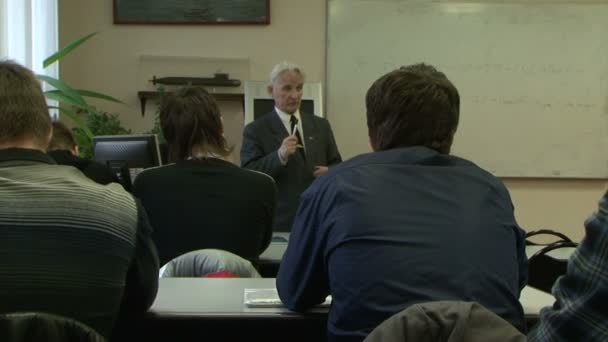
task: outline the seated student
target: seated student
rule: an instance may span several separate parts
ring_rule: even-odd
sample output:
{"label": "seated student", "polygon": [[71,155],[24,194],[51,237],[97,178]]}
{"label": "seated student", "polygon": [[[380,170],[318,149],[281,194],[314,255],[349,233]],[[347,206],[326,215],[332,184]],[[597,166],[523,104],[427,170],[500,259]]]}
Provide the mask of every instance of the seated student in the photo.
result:
{"label": "seated student", "polygon": [[155,230],[153,238],[158,247],[161,263],[165,263],[182,254],[199,249],[222,249],[254,262],[270,243],[276,199],[276,187],[272,178],[264,174],[240,168],[227,160],[231,152],[223,135],[223,124],[219,109],[214,99],[202,87],[187,87],[173,94],[168,94],[161,103],[160,114],[160,125],[169,147],[168,160],[176,163],[156,168],[147,169],[140,173],[134,182],[133,193],[142,200]]}
{"label": "seated student", "polygon": [[599,202],[599,209],[585,223],[586,236],[570,258],[566,275],[560,277],[554,286],[552,291],[556,301],[552,307],[544,308],[541,312],[539,322],[528,336],[528,341],[532,342],[541,341],[608,341],[608,309],[606,305],[608,301],[608,191]]}
{"label": "seated student", "polygon": [[53,127],[53,134],[47,152],[55,161],[57,164],[64,165],[74,166],[82,172],[89,178],[100,184],[104,185],[114,182],[119,182],[118,178],[111,171],[106,165],[79,157],[79,153],[78,146],[72,133],[62,122],[56,121],[52,123]]}
{"label": "seated student", "polygon": [[12,62],[0,61],[0,258],[0,313],[23,311],[47,312],[76,319],[88,325],[103,335],[109,337],[118,316],[132,317],[136,314],[143,314],[150,306],[155,298],[158,284],[158,260],[150,235],[151,231],[144,211],[139,208],[134,198],[117,184],[101,185],[92,181],[75,168],[58,165],[45,153],[52,135],[52,126],[45,99],[40,84],[31,71]]}
{"label": "seated student", "polygon": [[412,304],[440,300],[474,301],[479,303],[523,331],[525,327],[522,307],[519,302],[520,290],[526,285],[527,263],[524,247],[524,233],[517,225],[508,191],[500,180],[471,162],[449,154],[459,118],[459,93],[444,74],[427,65],[419,64],[395,70],[376,80],[366,94],[367,121],[372,152],[358,156],[335,167],[324,177],[320,178],[303,194],[287,249],[277,276],[277,287],[282,301],[292,310],[301,311],[321,302],[331,293],[333,300],[328,319],[329,341],[360,341],[381,322]]}

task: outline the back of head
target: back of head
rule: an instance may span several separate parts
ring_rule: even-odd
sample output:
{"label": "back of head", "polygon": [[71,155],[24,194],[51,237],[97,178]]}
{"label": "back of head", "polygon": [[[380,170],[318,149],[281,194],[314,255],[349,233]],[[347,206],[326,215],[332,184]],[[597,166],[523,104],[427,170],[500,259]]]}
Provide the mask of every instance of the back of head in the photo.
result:
{"label": "back of head", "polygon": [[54,121],[52,124],[53,130],[52,137],[48,149],[49,151],[56,150],[67,150],[71,151],[74,150],[77,144],[73,134],[72,134],[71,130],[67,128],[64,124],[58,121]]}
{"label": "back of head", "polygon": [[183,160],[192,157],[211,155],[226,157],[232,152],[223,136],[223,125],[218,105],[211,95],[201,87],[185,87],[174,93],[166,95],[161,104],[160,113],[160,122],[162,131],[167,141],[169,150],[169,161]]}
{"label": "back of head", "polygon": [[51,129],[51,122],[45,98],[39,82],[30,70],[20,65],[10,61],[0,61],[0,145],[10,146],[21,141],[28,141],[33,145],[42,150],[46,149]]}
{"label": "back of head", "polygon": [[367,122],[371,144],[375,151],[408,146],[425,146],[445,154],[449,153],[459,120],[459,109],[460,101],[458,91],[445,75],[431,66],[424,64],[417,64],[397,69],[384,75],[374,82],[366,94]]}

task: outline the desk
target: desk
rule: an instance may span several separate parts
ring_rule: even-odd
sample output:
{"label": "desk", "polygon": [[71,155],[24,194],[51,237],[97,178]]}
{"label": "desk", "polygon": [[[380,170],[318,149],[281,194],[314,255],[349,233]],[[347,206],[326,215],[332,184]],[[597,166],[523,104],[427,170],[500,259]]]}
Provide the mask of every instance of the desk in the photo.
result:
{"label": "desk", "polygon": [[205,337],[218,336],[208,340],[212,341],[324,341],[326,334],[327,308],[321,308],[306,314],[295,313],[283,308],[247,308],[243,301],[245,288],[275,288],[275,278],[160,278],[159,283],[159,290],[156,300],[144,319],[137,324],[137,331],[130,332],[131,336],[136,335],[138,340],[147,341],[203,341]]}
{"label": "desk", "polygon": [[286,241],[275,241],[271,242],[267,249],[260,255],[258,263],[258,268],[260,273],[263,277],[272,278],[276,277],[282,259],[288,244],[287,242],[289,239],[289,233],[273,233],[273,240],[276,236],[276,238],[284,239]]}
{"label": "desk", "polygon": [[[188,341],[210,336],[221,336],[218,340],[287,341],[323,341],[326,334],[327,308],[320,308],[305,314],[291,312],[283,308],[248,308],[243,304],[244,288],[271,288],[275,286],[275,279],[271,278],[161,278],[157,298],[145,318],[138,326],[138,340],[153,341]],[[534,324],[537,320],[541,308],[553,304],[554,300],[551,295],[526,286],[521,295],[521,301],[528,324]]]}
{"label": "desk", "polygon": [[525,317],[529,327],[533,326],[538,320],[541,309],[548,306],[552,306],[554,304],[555,300],[552,295],[534,288],[527,286],[522,290],[520,297],[520,302],[523,308]]}

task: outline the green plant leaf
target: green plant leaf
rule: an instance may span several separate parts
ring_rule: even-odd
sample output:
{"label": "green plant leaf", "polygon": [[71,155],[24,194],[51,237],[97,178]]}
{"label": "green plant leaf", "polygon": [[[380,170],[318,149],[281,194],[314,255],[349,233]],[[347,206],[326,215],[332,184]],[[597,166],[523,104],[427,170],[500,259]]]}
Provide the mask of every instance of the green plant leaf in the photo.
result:
{"label": "green plant leaf", "polygon": [[82,37],[77,39],[71,42],[67,45],[50,56],[43,61],[43,67],[45,68],[52,64],[64,56],[95,35],[99,32],[95,32]]}
{"label": "green plant leaf", "polygon": [[61,80],[49,76],[43,75],[37,75],[37,78],[47,83],[55,88],[66,97],[71,98],[74,102],[80,106],[88,106],[88,105],[81,95],[74,89]]}
{"label": "green plant leaf", "polygon": [[61,113],[66,115],[67,116],[78,125],[79,128],[81,128],[88,138],[91,139],[94,137],[94,133],[90,130],[82,119],[77,113],[66,108],[65,107],[49,106],[50,109],[58,109]]}
{"label": "green plant leaf", "polygon": [[[113,102],[124,104],[125,103],[111,96],[96,92],[87,90],[75,89],[74,90],[82,96],[91,97],[102,99]],[[63,93],[61,91],[54,89],[56,90],[52,90],[46,91],[43,93],[48,96],[48,95],[53,96],[61,96],[59,95]]]}
{"label": "green plant leaf", "polygon": [[125,103],[111,96],[93,91],[80,89],[75,90],[81,95],[83,96],[96,98],[105,100],[118,103],[124,104]]}
{"label": "green plant leaf", "polygon": [[61,92],[54,91],[45,92],[45,95],[48,99],[55,100],[61,103],[73,106],[86,112],[91,112],[96,110],[93,107],[85,103],[77,101]]}

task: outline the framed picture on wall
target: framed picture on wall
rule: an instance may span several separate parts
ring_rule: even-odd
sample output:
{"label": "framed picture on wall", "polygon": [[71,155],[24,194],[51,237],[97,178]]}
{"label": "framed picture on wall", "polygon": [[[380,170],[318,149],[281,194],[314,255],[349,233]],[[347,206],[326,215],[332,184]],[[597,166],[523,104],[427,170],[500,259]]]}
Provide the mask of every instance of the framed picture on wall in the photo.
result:
{"label": "framed picture on wall", "polygon": [[171,25],[268,25],[270,21],[270,0],[113,0],[114,24],[130,24]]}

